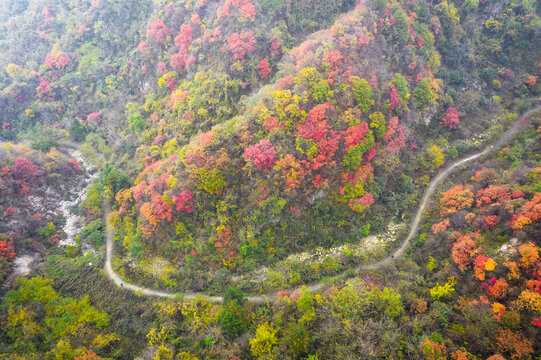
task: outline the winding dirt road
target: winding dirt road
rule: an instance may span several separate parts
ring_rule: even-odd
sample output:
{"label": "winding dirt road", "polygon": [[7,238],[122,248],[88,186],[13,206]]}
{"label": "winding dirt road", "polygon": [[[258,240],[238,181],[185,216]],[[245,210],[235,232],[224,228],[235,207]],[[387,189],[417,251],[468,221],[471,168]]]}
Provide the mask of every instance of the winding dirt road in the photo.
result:
{"label": "winding dirt road", "polygon": [[[446,179],[454,170],[467,163],[490,154],[497,150],[503,145],[510,141],[519,133],[524,129],[530,115],[535,112],[541,110],[541,105],[540,105],[521,115],[510,129],[505,133],[495,142],[487,146],[484,150],[466,157],[453,163],[442,170],[438,174],[429,184],[425,191],[415,215],[410,226],[410,231],[399,247],[394,250],[385,258],[379,261],[369,264],[359,265],[353,269],[356,271],[376,270],[392,264],[394,260],[402,256],[417,233],[430,199],[442,181]],[[213,303],[223,303],[223,296],[212,296],[202,293],[194,292],[183,294],[175,294],[170,292],[152,289],[132,284],[125,281],[114,271],[112,266],[113,254],[113,238],[111,226],[106,222],[106,248],[105,271],[108,278],[118,286],[143,295],[167,298],[181,297],[187,300],[192,300],[200,298]],[[246,296],[247,301],[258,304],[264,304],[268,302],[274,302],[277,297],[273,294],[266,295]],[[306,286],[307,290],[314,291],[320,290],[327,285],[323,282],[317,282]],[[105,212],[105,220],[107,220],[110,210],[108,203]],[[335,278],[343,276],[345,272],[335,276]]]}

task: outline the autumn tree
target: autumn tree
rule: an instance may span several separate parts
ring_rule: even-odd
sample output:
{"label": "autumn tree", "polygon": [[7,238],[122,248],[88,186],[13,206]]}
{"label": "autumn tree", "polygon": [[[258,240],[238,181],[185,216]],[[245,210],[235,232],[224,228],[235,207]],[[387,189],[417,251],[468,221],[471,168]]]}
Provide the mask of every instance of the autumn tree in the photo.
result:
{"label": "autumn tree", "polygon": [[228,37],[227,41],[229,50],[233,52],[233,59],[238,60],[244,61],[244,57],[249,54],[255,51],[255,46],[257,42],[254,36],[254,32],[250,30],[251,31],[245,31],[240,34],[234,33]]}
{"label": "autumn tree", "polygon": [[474,203],[474,195],[472,191],[473,187],[468,185],[464,186],[464,185],[459,184],[446,191],[442,193],[440,200],[441,207],[440,214],[442,217],[447,216],[461,210],[470,208]]}
{"label": "autumn tree", "polygon": [[418,82],[415,88],[412,93],[413,98],[415,99],[416,105],[418,108],[422,108],[428,105],[433,104],[436,100],[436,94],[432,86],[430,79],[424,78]]}
{"label": "autumn tree", "polygon": [[180,212],[191,213],[193,209],[193,194],[190,190],[186,190],[177,195],[175,202],[176,209]]}
{"label": "autumn tree", "polygon": [[331,129],[327,119],[327,111],[335,108],[330,103],[325,103],[316,106],[309,112],[305,120],[301,122],[298,127],[298,131],[296,137],[297,150],[308,157],[311,170],[316,170],[325,165],[329,165],[333,164],[333,157],[338,147],[339,139],[337,132]]}
{"label": "autumn tree", "polygon": [[407,82],[403,75],[399,73],[396,73],[393,78],[392,82],[398,94],[403,101],[406,100],[407,96],[409,92],[409,87]]}
{"label": "autumn tree", "polygon": [[256,330],[255,337],[249,339],[251,350],[252,355],[259,357],[265,357],[263,356],[271,357],[274,347],[278,344],[278,340],[275,334],[280,330],[276,328],[271,324],[267,323],[259,324]]}
{"label": "autumn tree", "polygon": [[346,144],[346,154],[344,157],[344,165],[346,169],[352,170],[358,167],[363,161],[365,154],[372,149],[375,143],[375,139],[372,131],[368,129],[368,124],[364,122],[358,125],[350,127],[346,130],[344,137]]}
{"label": "autumn tree", "polygon": [[483,169],[476,171],[473,180],[478,183],[487,183],[499,178],[499,175],[492,169],[487,168],[483,168]]}
{"label": "autumn tree", "polygon": [[260,169],[264,167],[266,171],[274,165],[275,158],[277,153],[273,145],[267,139],[262,139],[258,144],[252,145],[247,147],[244,152],[244,158],[247,160],[252,160],[253,164]]}
{"label": "autumn tree", "polygon": [[441,124],[449,129],[455,129],[458,125],[460,121],[459,120],[459,114],[457,110],[453,107],[449,107],[446,112],[446,113],[445,117],[441,120]]}
{"label": "autumn tree", "polygon": [[59,51],[54,54],[48,54],[45,60],[45,65],[53,69],[61,69],[65,67],[69,62],[69,56],[65,53],[61,51]]}
{"label": "autumn tree", "polygon": [[34,164],[27,159],[22,157],[16,158],[15,164],[11,167],[11,171],[15,179],[27,182],[37,178],[37,177],[41,176],[41,172],[38,166]]}
{"label": "autumn tree", "polygon": [[107,331],[110,319],[106,313],[97,310],[89,304],[89,300],[86,296],[79,300],[61,296],[52,287],[53,281],[41,277],[37,277],[32,279],[20,278],[18,287],[7,294],[4,303],[8,310],[7,316],[0,320],[9,344],[21,355],[43,358],[50,356],[57,358],[71,358],[96,359],[88,349],[106,352],[111,343],[117,339],[116,335]]}
{"label": "autumn tree", "polygon": [[153,20],[149,23],[147,28],[146,33],[147,38],[152,38],[158,43],[163,43],[167,37],[173,34],[172,30],[168,29],[163,20],[158,18],[158,19]]}
{"label": "autumn tree", "polygon": [[270,66],[270,64],[267,58],[265,58],[261,60],[257,66],[257,67],[259,70],[259,74],[263,79],[267,79],[267,77],[271,74],[272,70],[272,69]]}
{"label": "autumn tree", "polygon": [[445,345],[431,340],[425,337],[420,344],[420,348],[426,360],[443,360],[447,359],[447,350]]}
{"label": "autumn tree", "polygon": [[406,142],[406,137],[407,135],[402,124],[399,124],[399,118],[395,116],[388,121],[387,130],[383,139],[387,143],[386,150],[394,154],[401,150],[405,146]]}
{"label": "autumn tree", "polygon": [[225,15],[229,16],[231,11],[230,7],[235,6],[240,13],[242,17],[249,19],[254,19],[256,15],[256,11],[254,6],[251,0],[226,0],[223,6],[222,11]]}
{"label": "autumn tree", "polygon": [[394,110],[394,109],[399,107],[400,105],[400,100],[398,92],[395,85],[393,84],[391,84],[389,91],[389,99],[390,103],[389,108],[390,110]]}
{"label": "autumn tree", "polygon": [[514,360],[517,359],[524,359],[530,357],[534,350],[531,341],[525,339],[519,334],[513,332],[509,330],[499,330],[496,338],[496,342],[494,345],[497,351],[505,354],[509,354],[510,358]]}
{"label": "autumn tree", "polygon": [[358,78],[352,77],[351,81],[353,82],[353,91],[355,98],[357,102],[357,106],[359,106],[363,112],[368,112],[372,104],[372,89],[367,80]]}
{"label": "autumn tree", "polygon": [[16,253],[15,254],[15,249],[13,241],[11,238],[7,240],[0,240],[0,257],[5,257],[3,258],[11,259],[15,257]]}
{"label": "autumn tree", "polygon": [[452,248],[452,257],[455,262],[461,270],[465,270],[472,264],[473,258],[478,252],[477,244],[479,237],[479,233],[469,233],[471,234],[459,235],[455,241]]}

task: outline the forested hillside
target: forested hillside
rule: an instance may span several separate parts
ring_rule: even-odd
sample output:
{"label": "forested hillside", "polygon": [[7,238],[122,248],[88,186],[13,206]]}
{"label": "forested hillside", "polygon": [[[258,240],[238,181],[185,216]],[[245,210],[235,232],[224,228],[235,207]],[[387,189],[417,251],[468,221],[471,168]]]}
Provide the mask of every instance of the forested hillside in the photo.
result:
{"label": "forested hillside", "polygon": [[[152,1],[100,0],[0,0],[0,281],[10,276],[0,308],[0,358],[13,359],[440,359],[533,359],[541,356],[541,180],[541,3],[535,0],[458,0],[454,1],[398,0],[156,0]],[[16,270],[22,255],[34,258],[29,276]]]}

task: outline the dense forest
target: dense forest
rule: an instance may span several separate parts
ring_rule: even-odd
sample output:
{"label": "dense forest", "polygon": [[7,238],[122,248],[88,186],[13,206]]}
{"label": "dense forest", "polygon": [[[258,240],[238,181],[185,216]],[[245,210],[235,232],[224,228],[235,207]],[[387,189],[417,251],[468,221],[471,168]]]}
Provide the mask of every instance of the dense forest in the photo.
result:
{"label": "dense forest", "polygon": [[0,0],[0,359],[410,359],[489,360],[539,359],[541,352],[541,80],[541,2],[534,0],[297,0]]}

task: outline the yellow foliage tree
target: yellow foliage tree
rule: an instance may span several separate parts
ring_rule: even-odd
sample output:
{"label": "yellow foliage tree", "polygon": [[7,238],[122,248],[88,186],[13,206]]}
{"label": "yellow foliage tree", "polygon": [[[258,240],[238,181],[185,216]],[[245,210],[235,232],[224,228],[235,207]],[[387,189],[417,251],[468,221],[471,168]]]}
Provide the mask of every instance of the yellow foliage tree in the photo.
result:
{"label": "yellow foliage tree", "polygon": [[278,329],[271,324],[267,323],[259,324],[256,331],[255,337],[249,340],[252,354],[257,357],[270,359],[274,357],[272,351],[278,342],[276,335]]}

